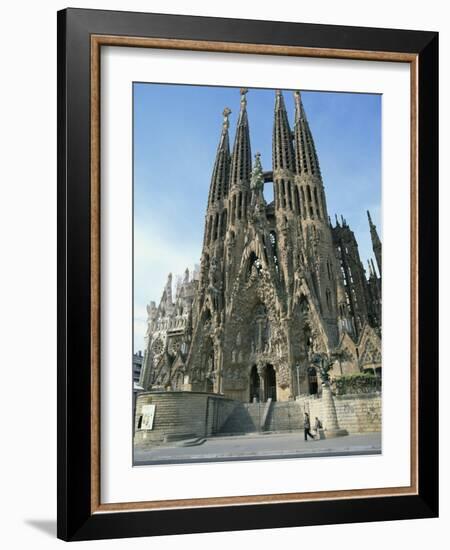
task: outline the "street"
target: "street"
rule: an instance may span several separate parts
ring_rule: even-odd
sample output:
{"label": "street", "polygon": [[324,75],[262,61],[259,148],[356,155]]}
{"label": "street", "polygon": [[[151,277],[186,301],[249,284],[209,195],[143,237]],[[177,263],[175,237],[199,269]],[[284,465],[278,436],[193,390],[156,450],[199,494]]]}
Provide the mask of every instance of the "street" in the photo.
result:
{"label": "street", "polygon": [[136,449],[134,456],[134,465],[231,461],[236,460],[252,460],[309,457],[342,456],[377,454],[381,454],[381,433],[377,432],[351,435],[329,439],[304,441],[303,431],[286,433],[273,433],[249,434],[240,436],[214,437],[205,439],[201,444],[193,446],[183,446],[179,443],[168,446],[145,449]]}

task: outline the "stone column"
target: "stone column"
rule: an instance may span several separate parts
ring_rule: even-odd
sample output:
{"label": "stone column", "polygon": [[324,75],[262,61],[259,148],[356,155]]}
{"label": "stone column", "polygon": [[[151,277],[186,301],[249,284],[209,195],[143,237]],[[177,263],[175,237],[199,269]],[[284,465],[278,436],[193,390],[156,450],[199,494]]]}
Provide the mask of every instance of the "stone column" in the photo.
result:
{"label": "stone column", "polygon": [[266,366],[262,364],[258,364],[257,366],[257,370],[259,378],[259,401],[261,402],[265,401],[265,374]]}
{"label": "stone column", "polygon": [[214,371],[215,375],[214,386],[214,393],[223,393],[223,338],[224,336],[222,327],[216,327],[214,334],[214,354],[215,360]]}
{"label": "stone column", "polygon": [[322,401],[321,405],[322,415],[322,420],[326,438],[338,437],[341,436],[348,435],[347,431],[339,427],[333,395],[328,381],[322,383]]}

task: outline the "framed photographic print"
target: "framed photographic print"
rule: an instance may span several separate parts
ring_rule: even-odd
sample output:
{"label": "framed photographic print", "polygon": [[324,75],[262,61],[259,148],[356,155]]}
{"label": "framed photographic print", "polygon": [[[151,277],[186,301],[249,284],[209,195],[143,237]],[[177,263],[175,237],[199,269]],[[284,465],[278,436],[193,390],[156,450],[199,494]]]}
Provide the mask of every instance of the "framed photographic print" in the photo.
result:
{"label": "framed photographic print", "polygon": [[59,210],[58,537],[75,540],[431,517],[438,515],[437,456],[437,123],[438,33],[89,10],[69,9],[58,13],[58,202]]}

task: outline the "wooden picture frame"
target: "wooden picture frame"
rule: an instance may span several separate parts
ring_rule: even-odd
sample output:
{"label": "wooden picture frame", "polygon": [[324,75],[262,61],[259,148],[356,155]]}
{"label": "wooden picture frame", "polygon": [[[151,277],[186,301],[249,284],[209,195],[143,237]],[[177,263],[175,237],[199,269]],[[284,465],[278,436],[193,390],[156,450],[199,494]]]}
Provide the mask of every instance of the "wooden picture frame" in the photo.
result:
{"label": "wooden picture frame", "polygon": [[[437,261],[438,257],[438,34],[433,32],[365,28],[76,9],[66,9],[58,14],[58,538],[75,540],[250,529],[433,517],[438,515],[438,330]],[[177,501],[151,501],[139,503],[102,504],[100,500],[100,267],[100,49],[107,45],[216,52],[227,52],[385,61],[410,64],[411,70],[411,393],[411,483],[410,487],[230,497]]]}

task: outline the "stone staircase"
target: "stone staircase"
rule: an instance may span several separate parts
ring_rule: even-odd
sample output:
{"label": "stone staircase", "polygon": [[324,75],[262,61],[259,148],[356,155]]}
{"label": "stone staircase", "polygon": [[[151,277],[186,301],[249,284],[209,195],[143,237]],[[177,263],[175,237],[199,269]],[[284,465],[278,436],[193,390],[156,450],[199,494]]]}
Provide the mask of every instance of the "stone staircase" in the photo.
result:
{"label": "stone staircase", "polygon": [[235,408],[230,416],[223,425],[216,435],[233,434],[252,433],[261,431],[261,422],[266,404],[264,403],[239,403]]}
{"label": "stone staircase", "polygon": [[266,422],[264,427],[264,431],[290,431],[303,429],[303,413],[299,404],[294,401],[289,401],[287,402],[274,402],[270,408]]}
{"label": "stone staircase", "polygon": [[300,430],[303,426],[303,413],[299,404],[293,401],[288,402],[245,403],[241,403],[236,406],[233,412],[216,435],[251,433],[273,431],[281,432],[286,431]]}

